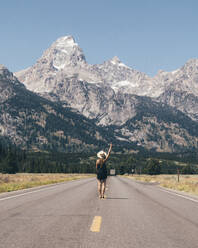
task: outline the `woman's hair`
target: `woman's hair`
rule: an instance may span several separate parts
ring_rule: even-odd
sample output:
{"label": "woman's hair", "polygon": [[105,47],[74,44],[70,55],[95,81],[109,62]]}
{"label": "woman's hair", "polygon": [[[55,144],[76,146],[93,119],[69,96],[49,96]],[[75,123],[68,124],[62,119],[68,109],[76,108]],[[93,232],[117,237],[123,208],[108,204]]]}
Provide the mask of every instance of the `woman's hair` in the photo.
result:
{"label": "woman's hair", "polygon": [[101,159],[102,158],[104,158],[105,159],[107,155],[106,152],[104,152],[103,150],[97,153],[97,157]]}
{"label": "woman's hair", "polygon": [[98,156],[100,163],[99,161],[100,165],[100,167],[101,169],[104,163],[104,159],[105,160],[107,156],[106,152],[104,152],[103,150],[97,153],[97,158]]}

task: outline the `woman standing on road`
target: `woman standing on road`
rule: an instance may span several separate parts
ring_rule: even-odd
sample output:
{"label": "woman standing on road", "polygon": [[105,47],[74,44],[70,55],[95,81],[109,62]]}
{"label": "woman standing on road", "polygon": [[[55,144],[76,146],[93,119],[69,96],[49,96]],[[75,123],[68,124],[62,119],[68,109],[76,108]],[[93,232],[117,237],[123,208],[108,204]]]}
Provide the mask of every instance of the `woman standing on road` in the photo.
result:
{"label": "woman standing on road", "polygon": [[107,171],[105,162],[106,162],[110,155],[112,148],[112,144],[110,144],[109,150],[107,155],[104,151],[102,151],[98,152],[97,155],[98,158],[96,162],[96,168],[98,184],[98,190],[99,196],[100,198],[104,198],[104,195],[106,187]]}

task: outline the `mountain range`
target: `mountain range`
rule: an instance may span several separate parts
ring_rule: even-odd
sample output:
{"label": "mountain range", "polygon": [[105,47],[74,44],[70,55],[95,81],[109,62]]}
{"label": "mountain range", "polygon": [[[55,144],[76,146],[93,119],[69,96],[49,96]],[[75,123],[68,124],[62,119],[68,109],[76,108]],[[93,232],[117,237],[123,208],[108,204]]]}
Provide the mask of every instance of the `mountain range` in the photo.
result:
{"label": "mountain range", "polygon": [[[84,53],[72,36],[66,36],[58,39],[48,48],[33,66],[21,71],[17,72],[13,75],[7,71],[10,76],[6,80],[5,75],[6,68],[0,70],[1,75],[4,75],[4,79],[0,81],[5,83],[5,80],[12,81],[12,86],[31,95],[31,103],[35,102],[34,112],[36,113],[37,109],[36,104],[38,104],[38,109],[42,109],[43,104],[54,110],[55,106],[59,106],[57,111],[62,111],[66,114],[80,116],[79,118],[92,125],[93,134],[89,133],[89,127],[86,131],[88,136],[97,138],[96,132],[100,133],[101,140],[104,144],[112,139],[117,144],[137,149],[141,147],[158,151],[165,152],[179,151],[185,149],[195,149],[198,145],[198,110],[197,106],[198,98],[198,59],[191,59],[181,68],[172,72],[159,71],[157,75],[152,77],[126,66],[117,56],[101,64],[91,65],[87,63]],[[12,99],[13,104],[18,105],[19,98],[19,92],[13,91],[12,95],[8,94],[9,90],[4,86],[2,88],[4,97],[1,103]],[[50,125],[51,121],[47,116],[41,118],[40,112],[38,119],[43,120],[46,126]],[[78,140],[79,132],[84,129],[78,126],[78,122],[73,120],[78,131],[73,132]],[[29,133],[26,137],[26,142],[24,137],[18,138],[18,143],[27,143],[29,139]],[[37,132],[35,140],[32,145],[37,141],[37,147],[39,147],[39,136]],[[16,143],[16,138],[2,131],[2,134],[7,135]],[[9,129],[16,129],[17,124],[12,122]],[[28,125],[33,126],[37,123],[32,118]],[[91,141],[90,145],[97,146],[97,139]],[[47,131],[44,127],[42,135],[44,138]],[[43,113],[48,116],[46,108]],[[84,139],[81,144],[86,144]],[[50,139],[47,142],[50,147]],[[64,131],[59,127],[60,131]]]}
{"label": "mountain range", "polygon": [[107,145],[111,140],[116,141],[113,133],[109,130],[96,126],[94,121],[88,119],[71,108],[65,108],[61,105],[50,101],[26,89],[24,85],[18,81],[16,77],[6,68],[0,64],[0,89],[1,93],[0,98],[0,133],[2,138],[5,137],[12,143],[22,148],[36,151],[47,150],[54,150],[71,152],[74,151],[89,151],[99,147]]}

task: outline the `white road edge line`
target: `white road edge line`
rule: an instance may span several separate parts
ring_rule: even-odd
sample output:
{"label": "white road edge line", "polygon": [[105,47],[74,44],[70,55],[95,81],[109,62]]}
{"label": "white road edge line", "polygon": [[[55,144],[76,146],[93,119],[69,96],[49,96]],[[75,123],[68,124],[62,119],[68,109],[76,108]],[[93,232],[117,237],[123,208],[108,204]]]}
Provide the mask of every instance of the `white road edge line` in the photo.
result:
{"label": "white road edge line", "polygon": [[7,197],[0,199],[0,201],[3,201],[9,199],[15,198],[29,194],[35,193],[41,191],[47,190],[55,187],[55,186],[59,186],[58,185],[54,185],[54,186],[45,188],[43,189],[36,190],[24,193],[12,196]]}
{"label": "white road edge line", "polygon": [[175,192],[174,192],[160,188],[158,189],[165,192],[166,192],[173,195],[176,195],[182,198],[193,201],[194,202],[198,203],[198,200],[194,199],[190,197],[184,196]]}
{"label": "white road edge line", "polygon": [[[28,192],[23,193],[12,196],[4,197],[5,198],[0,198],[0,201],[3,201],[9,199],[15,198],[29,194],[35,193],[38,192],[43,191],[54,188],[54,187],[59,186],[63,184],[77,181],[79,180],[70,180],[72,181],[67,181],[59,183],[46,185],[39,186],[39,188],[42,187],[41,189],[35,190]],[[31,188],[21,190],[23,191],[28,190],[35,189],[35,187]],[[7,193],[6,191],[5,194]],[[14,192],[13,190],[12,192]]]}

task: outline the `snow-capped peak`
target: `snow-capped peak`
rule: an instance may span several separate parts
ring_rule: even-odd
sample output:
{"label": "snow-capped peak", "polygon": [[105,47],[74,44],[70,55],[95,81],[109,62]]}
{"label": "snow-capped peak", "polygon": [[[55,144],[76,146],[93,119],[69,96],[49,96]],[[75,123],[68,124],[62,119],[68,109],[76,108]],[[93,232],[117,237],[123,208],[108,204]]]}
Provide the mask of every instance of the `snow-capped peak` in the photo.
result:
{"label": "snow-capped peak", "polygon": [[72,36],[65,36],[58,38],[52,45],[44,54],[42,58],[50,62],[47,64],[54,65],[52,66],[58,70],[61,70],[68,66],[75,66],[81,62],[85,62],[85,58],[83,52],[76,42]]}
{"label": "snow-capped peak", "polygon": [[67,47],[73,47],[78,46],[77,42],[76,44],[74,38],[71,36],[65,36],[63,37],[62,37],[56,40],[54,44],[57,48],[61,49],[61,50]]}
{"label": "snow-capped peak", "polygon": [[116,56],[115,56],[109,61],[113,64],[117,64],[121,63],[120,59]]}
{"label": "snow-capped peak", "polygon": [[129,68],[128,66],[127,66],[123,63],[121,61],[117,56],[114,56],[110,61],[111,64],[124,67]]}

